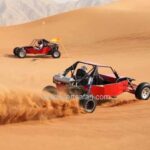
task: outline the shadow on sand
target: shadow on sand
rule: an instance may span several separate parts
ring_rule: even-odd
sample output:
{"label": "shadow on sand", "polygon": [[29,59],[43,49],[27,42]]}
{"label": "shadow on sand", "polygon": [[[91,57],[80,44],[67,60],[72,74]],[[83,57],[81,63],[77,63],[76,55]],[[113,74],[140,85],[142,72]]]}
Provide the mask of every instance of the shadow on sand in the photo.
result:
{"label": "shadow on sand", "polygon": [[[44,59],[42,58],[49,59],[54,59],[50,56],[46,55],[28,55],[24,58],[28,58],[33,59],[31,58],[35,59],[37,58],[41,58]],[[19,58],[12,54],[7,54],[3,56],[14,59],[19,59]]]}

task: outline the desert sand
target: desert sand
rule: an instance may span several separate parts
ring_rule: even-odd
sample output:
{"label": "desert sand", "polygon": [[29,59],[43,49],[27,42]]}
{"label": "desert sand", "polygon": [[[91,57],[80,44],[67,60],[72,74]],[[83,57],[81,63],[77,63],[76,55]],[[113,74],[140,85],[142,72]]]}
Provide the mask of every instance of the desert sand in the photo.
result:
{"label": "desert sand", "polygon": [[[53,75],[64,70],[64,69],[77,60],[83,60],[90,61],[102,64],[107,64],[113,66],[122,75],[135,78],[137,83],[145,81],[150,82],[150,19],[150,12],[149,8],[150,4],[148,0],[121,0],[102,7],[96,7],[77,10],[26,24],[7,27],[0,27],[0,34],[1,38],[0,43],[0,94],[1,102],[0,113],[4,115],[8,111],[13,112],[15,109],[11,109],[11,105],[15,108],[15,103],[19,108],[19,112],[23,109],[27,111],[28,107],[35,105],[35,99],[40,102],[35,107],[39,109],[40,115],[43,110],[40,109],[41,103],[40,99],[38,95],[43,87],[49,84],[53,84],[51,79]],[[63,112],[52,110],[56,113],[44,111],[45,119],[34,121],[32,119],[32,110],[29,119],[31,121],[4,125],[0,125],[0,148],[6,150],[30,150],[35,149],[39,150],[56,149],[54,150],[63,149],[67,150],[74,149],[89,149],[96,150],[100,149],[105,150],[118,150],[122,149],[129,150],[149,150],[150,144],[150,122],[149,118],[150,114],[150,101],[135,101],[134,95],[124,94],[111,103],[102,106],[98,106],[95,112],[91,114],[87,114],[81,113],[76,103],[67,105],[67,110]],[[17,46],[23,45],[27,45],[35,38],[44,38],[49,39],[57,37],[61,38],[62,48],[62,58],[58,60],[47,57],[39,56],[29,56],[24,59],[15,58],[12,53],[12,49]],[[119,105],[112,105],[120,101],[124,101]],[[45,103],[48,108],[55,105]],[[75,106],[73,111],[71,105]],[[36,95],[31,95],[34,93],[39,93]],[[5,107],[9,104],[9,109]],[[34,118],[35,119],[41,119],[41,117]]]}

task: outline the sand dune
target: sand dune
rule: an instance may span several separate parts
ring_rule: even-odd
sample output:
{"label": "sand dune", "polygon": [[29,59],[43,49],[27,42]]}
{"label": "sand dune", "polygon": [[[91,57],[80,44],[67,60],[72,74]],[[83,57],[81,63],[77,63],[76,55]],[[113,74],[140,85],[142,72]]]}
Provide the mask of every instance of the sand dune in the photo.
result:
{"label": "sand dune", "polygon": [[[1,27],[0,35],[5,35],[0,42],[1,46],[1,49],[11,48],[17,45],[28,44],[32,39],[44,37],[49,39],[53,37],[60,37],[65,45],[70,49],[82,48],[83,49],[89,47],[91,48],[99,46],[97,49],[103,45],[110,41],[117,42],[121,41],[125,41],[129,39],[134,42],[143,39],[147,39],[148,41],[150,31],[149,26],[150,21],[149,18],[149,11],[143,6],[148,6],[149,2],[145,0],[144,2],[136,0],[134,1],[123,0],[122,2],[115,3],[114,5],[110,5],[102,8],[98,7],[73,11],[69,13],[65,13],[61,15],[57,15],[53,17],[47,18],[43,20],[37,21],[33,23],[16,26],[10,27]],[[130,11],[121,11],[126,8],[130,8]],[[146,11],[148,12],[139,13],[140,10]],[[134,6],[136,3],[136,9]],[[116,8],[122,8],[120,9]],[[5,50],[0,50],[3,51]]]}
{"label": "sand dune", "polygon": [[[40,92],[43,87],[49,84],[53,84],[51,79],[53,75],[64,70],[69,65],[78,60],[94,61],[98,63],[111,65],[117,69],[121,75],[129,76],[137,79],[137,83],[145,81],[150,82],[150,73],[149,69],[150,63],[150,21],[149,17],[150,13],[149,9],[150,2],[147,0],[142,1],[138,0],[122,0],[103,7],[96,7],[74,11],[40,20],[32,23],[8,27],[0,27],[0,33],[1,37],[0,44],[0,85],[1,89],[12,90],[20,93],[19,88],[23,91]],[[92,114],[80,115],[73,117],[68,117],[60,119],[53,119],[49,121],[40,121],[17,124],[9,125],[0,127],[0,145],[4,150],[17,148],[21,150],[30,149],[67,149],[102,149],[106,150],[127,149],[139,149],[148,150],[150,145],[148,140],[150,136],[150,132],[149,128],[150,124],[149,117],[150,113],[149,108],[150,101],[135,101],[134,95],[125,94],[117,98],[117,103],[113,102],[102,106],[98,106],[97,110]],[[15,46],[28,44],[33,38],[44,38],[50,39],[53,37],[60,37],[61,41],[65,46],[66,50],[62,49],[63,54],[61,59],[55,60],[51,58],[39,56],[37,57],[31,56],[21,60],[12,56],[12,50]],[[24,94],[19,98],[20,99],[24,98]]]}

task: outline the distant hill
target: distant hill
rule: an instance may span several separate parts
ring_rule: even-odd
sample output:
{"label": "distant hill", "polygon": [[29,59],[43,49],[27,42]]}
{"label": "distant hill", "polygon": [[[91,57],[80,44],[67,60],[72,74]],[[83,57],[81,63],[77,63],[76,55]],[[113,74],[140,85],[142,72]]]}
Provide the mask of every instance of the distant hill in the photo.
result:
{"label": "distant hill", "polygon": [[88,7],[92,6],[105,4],[114,0],[0,0],[0,24],[1,26],[10,25],[19,24],[32,21],[35,20],[45,17],[68,11],[80,8]]}

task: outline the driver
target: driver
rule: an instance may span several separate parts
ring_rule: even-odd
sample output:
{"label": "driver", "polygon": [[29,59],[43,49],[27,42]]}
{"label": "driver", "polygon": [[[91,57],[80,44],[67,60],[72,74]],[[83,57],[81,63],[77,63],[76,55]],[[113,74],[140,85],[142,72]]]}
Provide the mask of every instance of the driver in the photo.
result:
{"label": "driver", "polygon": [[87,67],[85,66],[83,66],[77,70],[76,74],[76,78],[79,79],[80,79],[87,75]]}
{"label": "driver", "polygon": [[43,41],[41,40],[38,41],[38,46],[36,46],[37,51],[38,50],[41,50],[44,46]]}
{"label": "driver", "polygon": [[38,43],[39,47],[39,49],[42,49],[44,45],[42,40],[41,39]]}

